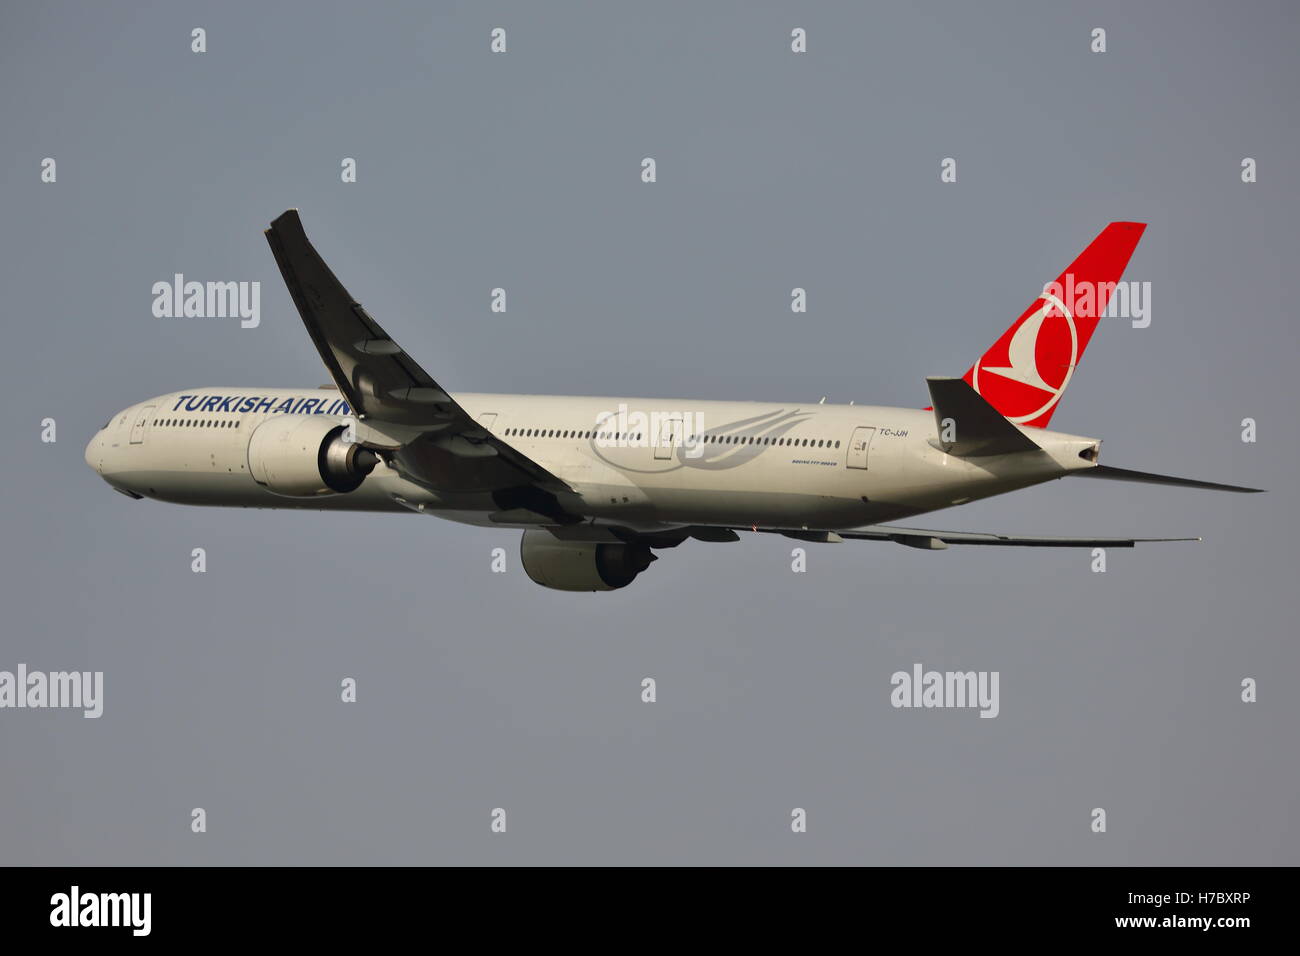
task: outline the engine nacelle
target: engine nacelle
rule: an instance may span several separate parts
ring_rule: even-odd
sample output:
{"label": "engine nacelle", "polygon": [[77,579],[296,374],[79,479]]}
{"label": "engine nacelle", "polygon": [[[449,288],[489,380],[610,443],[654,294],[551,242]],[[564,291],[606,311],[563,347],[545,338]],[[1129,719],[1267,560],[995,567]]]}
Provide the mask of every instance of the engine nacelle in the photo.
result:
{"label": "engine nacelle", "polygon": [[547,531],[530,529],[523,532],[521,544],[521,560],[526,573],[534,582],[549,588],[566,591],[604,591],[622,588],[629,584],[656,559],[647,545],[638,544],[562,541]]}
{"label": "engine nacelle", "polygon": [[335,420],[324,416],[304,415],[284,415],[270,418],[253,431],[248,443],[248,465],[253,479],[275,494],[292,497],[303,497],[347,493],[356,489],[377,464],[379,458],[366,448],[343,440],[344,427]]}

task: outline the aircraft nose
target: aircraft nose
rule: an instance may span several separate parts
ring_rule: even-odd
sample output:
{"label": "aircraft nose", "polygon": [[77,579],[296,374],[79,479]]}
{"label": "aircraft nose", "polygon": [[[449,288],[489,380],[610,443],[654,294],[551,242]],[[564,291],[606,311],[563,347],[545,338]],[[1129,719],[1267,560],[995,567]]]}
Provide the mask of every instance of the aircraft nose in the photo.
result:
{"label": "aircraft nose", "polygon": [[87,465],[98,473],[102,475],[102,458],[101,454],[102,444],[102,430],[99,430],[86,446],[84,455]]}

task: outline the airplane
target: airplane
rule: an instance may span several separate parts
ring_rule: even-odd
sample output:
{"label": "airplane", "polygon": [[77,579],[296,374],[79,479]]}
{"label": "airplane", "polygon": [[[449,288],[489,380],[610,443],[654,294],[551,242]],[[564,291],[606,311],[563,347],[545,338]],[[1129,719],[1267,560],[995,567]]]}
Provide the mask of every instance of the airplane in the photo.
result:
{"label": "airplane", "polygon": [[917,409],[860,405],[449,393],[409,356],[344,288],[308,240],[296,209],[277,217],[265,233],[285,283],[334,384],[313,388],[205,387],[159,395],[116,413],[86,446],[85,460],[112,488],[132,498],[194,505],[416,513],[484,527],[522,530],[520,561],[533,582],[560,591],[609,591],[629,586],[659,555],[691,539],[715,543],[739,541],[739,532],[778,534],[804,542],[883,541],[934,551],[954,545],[1101,548],[1198,538],[1040,537],[917,529],[885,523],[1072,476],[1239,492],[1259,490],[1110,467],[1099,463],[1100,440],[1047,428],[1144,230],[1142,222],[1112,222],[961,377],[927,377],[931,406]]}

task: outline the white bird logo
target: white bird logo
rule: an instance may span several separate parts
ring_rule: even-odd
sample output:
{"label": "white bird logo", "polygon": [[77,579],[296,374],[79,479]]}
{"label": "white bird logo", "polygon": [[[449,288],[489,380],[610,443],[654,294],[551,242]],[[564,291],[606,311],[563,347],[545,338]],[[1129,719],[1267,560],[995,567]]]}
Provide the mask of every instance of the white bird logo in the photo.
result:
{"label": "white bird logo", "polygon": [[[1012,336],[1007,349],[1007,366],[976,368],[973,386],[980,392],[978,377],[981,371],[989,373],[1050,393],[1051,397],[1042,407],[1027,415],[1007,416],[1013,423],[1031,421],[1052,407],[1061,397],[1072,376],[1078,356],[1078,334],[1072,314],[1057,296],[1044,292],[1040,297],[1041,306],[1021,323]],[[1050,306],[1055,306],[1065,319],[1069,329],[1071,342],[1071,355],[1064,379],[1058,387],[1053,387],[1043,380],[1038,368],[1036,354],[1037,342]]]}

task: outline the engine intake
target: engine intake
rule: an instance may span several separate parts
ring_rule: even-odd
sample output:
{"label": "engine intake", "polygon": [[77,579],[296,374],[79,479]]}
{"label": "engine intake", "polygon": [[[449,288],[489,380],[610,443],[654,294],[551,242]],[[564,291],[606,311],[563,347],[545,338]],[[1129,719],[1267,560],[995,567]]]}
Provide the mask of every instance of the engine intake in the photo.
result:
{"label": "engine intake", "polygon": [[566,591],[609,591],[627,586],[657,558],[645,544],[562,541],[546,530],[530,529],[523,532],[521,543],[521,558],[525,571],[533,582],[549,588]]}
{"label": "engine intake", "polygon": [[273,493],[290,497],[304,497],[348,493],[357,489],[379,461],[377,454],[359,445],[343,440],[344,427],[332,419],[309,415],[288,415],[269,418],[250,435],[248,447],[249,470],[254,479]]}

